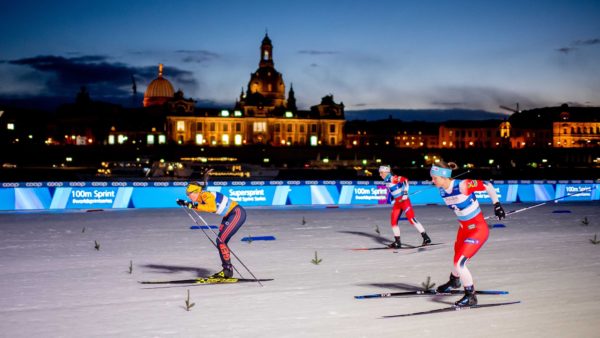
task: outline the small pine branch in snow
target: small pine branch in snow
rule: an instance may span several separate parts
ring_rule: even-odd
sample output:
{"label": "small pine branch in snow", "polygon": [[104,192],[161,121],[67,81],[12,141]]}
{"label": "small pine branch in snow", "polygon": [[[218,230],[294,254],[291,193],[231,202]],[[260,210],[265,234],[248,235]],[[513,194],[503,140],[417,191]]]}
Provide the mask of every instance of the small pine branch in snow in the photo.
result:
{"label": "small pine branch in snow", "polygon": [[303,215],[301,223],[303,225],[307,224],[306,223],[306,221]]}
{"label": "small pine branch in snow", "polygon": [[100,245],[95,239],[95,243],[94,247],[98,252],[100,249]]}
{"label": "small pine branch in snow", "polygon": [[587,217],[587,215],[581,222],[583,226],[587,226],[589,225],[589,221]]}
{"label": "small pine branch in snow", "polygon": [[190,309],[196,304],[194,303],[190,303],[190,292],[188,288],[187,293],[187,299],[185,301],[185,307],[186,311],[190,311]]}
{"label": "small pine branch in snow", "polygon": [[375,230],[376,233],[380,236],[381,236],[381,233],[379,228],[378,225],[376,225]]}
{"label": "small pine branch in snow", "polygon": [[322,261],[322,259],[319,259],[317,255],[317,251],[315,251],[315,258],[311,260],[312,263],[316,265],[320,264]]}
{"label": "small pine branch in snow", "polygon": [[428,276],[426,281],[422,283],[423,289],[426,291],[434,288],[435,287],[435,283],[431,283],[431,278],[432,277]]}
{"label": "small pine branch in snow", "polygon": [[595,234],[593,239],[590,239],[590,242],[595,245],[600,243],[600,240],[597,240],[597,234]]}
{"label": "small pine branch in snow", "polygon": [[132,274],[133,269],[132,260],[130,260],[129,270],[129,274]]}

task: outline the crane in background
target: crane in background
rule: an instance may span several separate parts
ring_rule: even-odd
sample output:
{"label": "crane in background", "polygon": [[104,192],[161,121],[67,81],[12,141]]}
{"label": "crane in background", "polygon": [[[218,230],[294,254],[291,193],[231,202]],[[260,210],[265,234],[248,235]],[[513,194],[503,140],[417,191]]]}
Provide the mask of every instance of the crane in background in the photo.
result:
{"label": "crane in background", "polygon": [[520,111],[519,104],[517,101],[516,105],[516,109],[513,109],[503,105],[500,105],[499,107],[506,110],[510,111],[514,113],[519,113]]}

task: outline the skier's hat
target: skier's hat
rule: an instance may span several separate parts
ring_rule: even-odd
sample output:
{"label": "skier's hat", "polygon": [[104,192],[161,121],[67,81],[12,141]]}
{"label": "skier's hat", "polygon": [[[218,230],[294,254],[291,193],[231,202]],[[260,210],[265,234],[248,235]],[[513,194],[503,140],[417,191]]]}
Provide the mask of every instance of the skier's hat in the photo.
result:
{"label": "skier's hat", "polygon": [[390,166],[386,165],[383,165],[379,167],[379,172],[387,172],[387,173],[391,172],[391,170]]}
{"label": "skier's hat", "polygon": [[202,184],[199,182],[191,182],[187,185],[186,190],[186,194],[188,194],[202,191]]}

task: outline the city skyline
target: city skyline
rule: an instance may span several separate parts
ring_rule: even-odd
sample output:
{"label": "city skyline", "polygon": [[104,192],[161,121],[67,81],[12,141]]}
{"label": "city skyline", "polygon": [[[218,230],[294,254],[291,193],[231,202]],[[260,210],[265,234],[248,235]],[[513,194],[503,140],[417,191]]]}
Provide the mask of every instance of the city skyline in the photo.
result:
{"label": "city skyline", "polygon": [[182,1],[167,5],[154,1],[121,3],[116,1],[86,2],[57,1],[47,5],[23,0],[8,6],[0,15],[0,26],[6,33],[0,39],[0,73],[6,82],[0,89],[0,98],[23,98],[41,96],[74,97],[81,86],[86,86],[94,100],[123,100],[131,96],[134,77],[140,101],[149,82],[156,77],[159,63],[165,64],[164,76],[200,105],[232,106],[242,90],[247,90],[249,74],[258,68],[260,42],[267,33],[273,42],[275,67],[283,76],[287,90],[293,85],[300,110],[319,103],[321,97],[331,94],[349,110],[372,109],[469,109],[509,113],[498,106],[515,107],[516,101],[524,109],[563,104],[599,106],[600,74],[600,25],[596,19],[600,11],[600,3],[559,1],[547,4],[539,0],[522,4],[516,1],[488,4],[467,1],[420,4],[385,1],[341,4],[331,1],[310,1],[299,3],[262,2],[258,4],[234,1],[225,4]]}

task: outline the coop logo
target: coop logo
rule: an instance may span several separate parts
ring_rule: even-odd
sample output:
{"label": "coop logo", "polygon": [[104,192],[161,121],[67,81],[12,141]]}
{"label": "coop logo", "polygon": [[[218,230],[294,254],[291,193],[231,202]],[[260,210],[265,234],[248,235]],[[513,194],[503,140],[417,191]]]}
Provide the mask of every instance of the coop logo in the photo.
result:
{"label": "coop logo", "polygon": [[340,181],[339,183],[342,185],[352,185],[352,181]]}
{"label": "coop logo", "polygon": [[158,187],[167,187],[169,184],[169,182],[153,182],[153,186]]}
{"label": "coop logo", "polygon": [[309,185],[318,185],[318,181],[304,181],[304,184]]}
{"label": "coop logo", "polygon": [[18,183],[4,183],[3,182],[2,187],[7,188],[16,188],[20,186],[20,184]]}
{"label": "coop logo", "polygon": [[213,185],[218,186],[224,186],[228,185],[228,182],[224,182],[221,181],[217,182],[213,182]]}
{"label": "coop logo", "polygon": [[40,182],[27,182],[25,186],[28,187],[42,187],[43,184]]}
{"label": "coop logo", "polygon": [[[188,184],[185,182],[173,182],[173,186],[185,186]],[[146,183],[148,182],[144,182],[142,183]]]}
{"label": "coop logo", "polygon": [[334,181],[323,181],[323,184],[326,185],[334,185],[337,183]]}
{"label": "coop logo", "polygon": [[61,187],[63,186],[63,182],[48,182],[45,184],[49,187]]}
{"label": "coop logo", "polygon": [[299,185],[302,183],[299,181],[287,181],[286,183],[289,185]]}
{"label": "coop logo", "polygon": [[282,185],[285,183],[282,181],[269,181],[269,184],[272,185]]}
{"label": "coop logo", "polygon": [[368,181],[357,181],[356,184],[359,185],[368,185],[371,183]]}
{"label": "coop logo", "polygon": [[87,184],[84,182],[69,182],[69,186],[74,187],[83,187]]}
{"label": "coop logo", "polygon": [[123,187],[127,186],[127,183],[125,182],[111,182],[111,186],[116,187]]}
{"label": "coop logo", "polygon": [[235,181],[230,183],[233,185],[236,186],[245,186],[246,184],[246,182],[240,181]]}
{"label": "coop logo", "polygon": [[256,186],[256,185],[261,186],[265,185],[265,182],[263,181],[253,181],[249,184]]}
{"label": "coop logo", "polygon": [[108,182],[91,182],[91,185],[95,187],[97,186],[101,187],[105,187],[108,186]]}
{"label": "coop logo", "polygon": [[147,182],[132,182],[133,186],[142,187],[146,187],[150,184]]}

